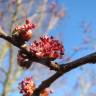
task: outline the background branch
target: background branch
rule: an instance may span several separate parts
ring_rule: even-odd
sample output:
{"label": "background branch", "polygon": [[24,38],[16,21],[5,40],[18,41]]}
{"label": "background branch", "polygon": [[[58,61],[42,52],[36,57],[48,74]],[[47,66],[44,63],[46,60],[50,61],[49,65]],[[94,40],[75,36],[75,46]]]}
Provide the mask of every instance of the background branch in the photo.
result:
{"label": "background branch", "polygon": [[[11,88],[10,89],[9,84],[13,83],[11,81],[12,77],[11,79],[14,65],[14,57],[13,59],[14,55],[13,52],[14,54],[11,42],[9,45],[10,49],[9,50],[9,58],[10,56],[9,63],[9,67],[6,77],[4,85],[4,89],[2,95],[3,96],[7,96]],[[12,15],[12,19],[10,25],[9,31],[9,35],[11,35],[13,25],[16,20],[18,11],[19,4],[19,0],[17,0],[16,3],[16,9],[13,13]],[[6,35],[8,34],[4,34],[3,30],[1,30],[2,34],[1,37],[3,37],[5,35],[6,38],[8,36]]]}

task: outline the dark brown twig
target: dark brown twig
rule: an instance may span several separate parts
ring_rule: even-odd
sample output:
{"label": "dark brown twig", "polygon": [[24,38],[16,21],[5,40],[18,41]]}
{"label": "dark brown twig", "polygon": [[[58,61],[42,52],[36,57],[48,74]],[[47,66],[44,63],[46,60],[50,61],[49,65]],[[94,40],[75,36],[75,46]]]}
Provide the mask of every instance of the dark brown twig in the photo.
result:
{"label": "dark brown twig", "polygon": [[46,80],[42,82],[40,86],[35,90],[34,95],[35,96],[39,96],[40,92],[46,88],[47,87],[48,87],[56,80],[65,73],[70,71],[82,65],[89,64],[87,63],[92,63],[92,64],[96,63],[96,52],[90,54],[81,58],[65,64],[59,65],[60,64],[50,62],[46,59],[40,59],[38,58],[34,55],[29,52],[30,51],[26,49],[28,48],[24,48],[18,45],[12,38],[12,37],[6,35],[8,34],[3,33],[5,34],[0,34],[0,37],[6,40],[12,44],[19,48],[25,53],[26,53],[31,60],[34,61],[41,63],[46,66],[50,68],[52,70],[58,71],[55,73],[55,74]]}

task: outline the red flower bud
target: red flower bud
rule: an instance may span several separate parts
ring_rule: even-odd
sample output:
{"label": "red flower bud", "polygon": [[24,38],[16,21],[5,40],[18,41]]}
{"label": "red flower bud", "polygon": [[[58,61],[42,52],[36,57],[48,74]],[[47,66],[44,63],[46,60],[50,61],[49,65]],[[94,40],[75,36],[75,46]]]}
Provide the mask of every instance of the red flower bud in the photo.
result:
{"label": "red flower bud", "polygon": [[[26,20],[26,24],[25,24],[21,26],[16,26],[14,30],[13,29],[12,37],[14,37],[14,39],[20,41],[17,39],[24,40],[24,41],[22,42],[30,40],[32,37],[32,31],[31,30],[36,27],[36,25],[32,23],[27,19]],[[15,37],[16,37],[16,38],[15,39]]]}
{"label": "red flower bud", "polygon": [[29,30],[27,31],[22,34],[21,33],[22,38],[26,41],[30,40],[32,37],[32,30]]}
{"label": "red flower bud", "polygon": [[32,23],[30,21],[30,20],[26,19],[26,24]]}

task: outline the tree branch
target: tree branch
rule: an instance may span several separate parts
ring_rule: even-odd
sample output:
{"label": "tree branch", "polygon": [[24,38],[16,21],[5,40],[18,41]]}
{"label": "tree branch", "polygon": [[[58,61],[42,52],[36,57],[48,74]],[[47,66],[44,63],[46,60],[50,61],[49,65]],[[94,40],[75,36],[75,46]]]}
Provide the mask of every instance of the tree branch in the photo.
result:
{"label": "tree branch", "polygon": [[82,65],[84,65],[88,63],[92,63],[92,64],[96,63],[96,52],[93,53],[88,55],[74,61],[69,63],[63,64],[61,66],[59,71],[54,74],[54,75],[47,79],[42,82],[39,87],[35,90],[34,95],[35,96],[39,96],[40,92],[51,85],[52,83],[60,77],[67,72],[68,72]]}
{"label": "tree branch", "polygon": [[86,56],[80,58],[71,62],[64,64],[60,65],[56,63],[50,62],[50,61],[46,59],[42,59],[38,58],[34,55],[31,53],[30,52],[28,49],[29,48],[24,48],[18,45],[12,38],[13,37],[11,37],[4,33],[3,35],[3,31],[0,30],[0,38],[2,38],[6,40],[15,46],[21,49],[24,53],[28,55],[29,59],[32,59],[30,60],[38,62],[48,67],[52,70],[58,71],[54,74],[54,75],[49,78],[41,83],[41,84],[36,90],[34,93],[35,95],[33,96],[39,96],[39,95],[41,91],[42,90],[46,88],[47,87],[48,87],[56,80],[65,73],[70,71],[82,65],[84,65],[88,63],[92,63],[92,64],[96,63],[96,52],[90,54]]}
{"label": "tree branch", "polygon": [[[41,63],[46,66],[50,68],[52,70],[58,71],[60,67],[57,63],[53,63],[49,62],[49,60],[44,58],[40,59],[42,58],[37,58],[35,55],[30,52],[28,47],[26,47],[26,48],[19,45],[18,46],[18,42],[14,41],[12,37],[8,36],[3,30],[4,34],[0,35],[0,38],[2,38],[9,42],[20,49],[27,55],[29,59],[36,62]],[[0,30],[0,32],[1,32],[1,31]]]}
{"label": "tree branch", "polygon": [[[13,40],[12,37],[11,37],[6,34],[5,33],[3,30],[4,34],[2,35],[0,35],[0,38],[2,38],[9,42],[15,46],[21,49],[24,53],[28,55],[29,59],[32,59],[30,60],[35,61],[41,63],[46,66],[50,68],[52,70],[58,71],[61,72],[65,70],[66,71],[68,71],[81,65],[88,63],[96,63],[96,52],[90,54],[81,58],[68,63],[60,65],[57,63],[50,62],[46,59],[37,58],[36,56],[31,53],[30,52],[28,49],[29,48],[25,48],[23,47],[18,45],[18,43]],[[1,34],[1,30],[0,32]]]}

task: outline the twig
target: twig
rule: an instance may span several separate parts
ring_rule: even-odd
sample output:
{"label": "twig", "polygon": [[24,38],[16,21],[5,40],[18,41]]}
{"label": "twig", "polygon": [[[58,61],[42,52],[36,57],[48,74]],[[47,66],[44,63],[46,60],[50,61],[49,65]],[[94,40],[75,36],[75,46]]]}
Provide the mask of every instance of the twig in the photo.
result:
{"label": "twig", "polygon": [[35,90],[34,95],[35,96],[39,96],[40,92],[51,85],[52,83],[60,77],[67,72],[68,72],[82,65],[84,65],[88,63],[92,63],[92,64],[96,63],[96,52],[93,53],[88,55],[74,61],[69,63],[63,64],[61,66],[59,71],[54,74],[54,75],[47,79],[43,81],[39,87]]}
{"label": "twig", "polygon": [[7,35],[0,26],[0,37],[5,36]]}
{"label": "twig", "polygon": [[2,38],[9,42],[20,49],[27,55],[30,60],[38,62],[43,64],[44,65],[45,65],[51,69],[52,70],[58,71],[60,68],[60,66],[56,63],[52,63],[48,61],[50,60],[46,59],[42,58],[44,59],[38,58],[33,54],[29,52],[31,51],[27,50],[30,48],[25,48],[17,44],[19,43],[15,41],[11,38],[13,37],[11,37],[6,34],[5,35],[1,35],[0,38]]}
{"label": "twig", "polygon": [[[37,62],[41,63],[46,66],[50,68],[52,70],[58,71],[54,74],[54,75],[49,78],[41,83],[41,84],[36,90],[34,93],[35,95],[33,96],[39,96],[39,95],[41,91],[42,90],[46,88],[47,87],[48,87],[56,80],[65,73],[70,71],[82,65],[84,65],[88,63],[92,63],[92,64],[96,63],[96,52],[90,54],[81,58],[65,64],[59,65],[60,64],[50,62],[46,59],[40,59],[36,57],[36,56],[29,52],[30,51],[26,49],[28,48],[23,48],[18,45],[12,38],[13,37],[11,37],[4,33],[5,34],[0,35],[0,38],[2,38],[8,41],[9,42],[22,50],[23,50],[23,52],[27,54],[29,58],[30,59]],[[1,34],[3,31],[0,30]]]}
{"label": "twig", "polygon": [[24,53],[28,55],[28,57],[34,61],[41,63],[44,65],[45,65],[51,69],[52,70],[59,71],[66,70],[64,69],[70,70],[72,66],[72,69],[74,66],[74,68],[79,66],[80,65],[87,63],[95,63],[96,61],[96,52],[90,54],[81,58],[71,62],[64,64],[60,65],[56,63],[49,62],[48,60],[44,59],[40,59],[36,57],[36,56],[29,52],[30,51],[26,49],[28,48],[24,48],[18,45],[12,38],[13,37],[11,37],[6,34],[1,36],[0,37],[6,40],[15,46],[21,49],[21,51],[22,49]]}

